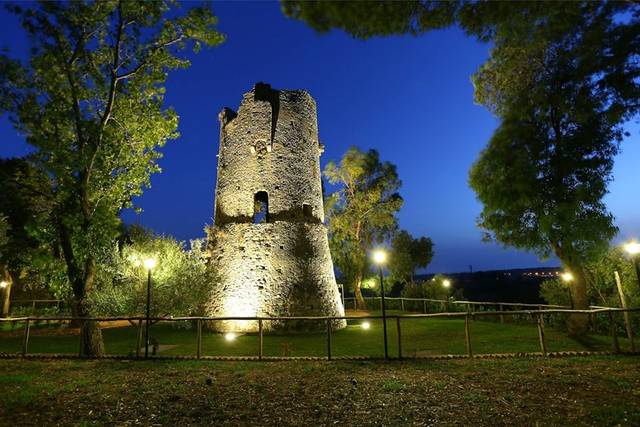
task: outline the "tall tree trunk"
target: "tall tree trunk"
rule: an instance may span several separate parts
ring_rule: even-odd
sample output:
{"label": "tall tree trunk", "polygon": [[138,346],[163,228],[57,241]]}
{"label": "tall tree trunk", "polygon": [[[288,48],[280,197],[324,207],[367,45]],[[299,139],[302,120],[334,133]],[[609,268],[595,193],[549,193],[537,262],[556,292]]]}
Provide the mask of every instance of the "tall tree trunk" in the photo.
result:
{"label": "tall tree trunk", "polygon": [[12,277],[6,265],[1,267],[0,281],[4,281],[7,285],[2,289],[0,289],[0,293],[3,295],[1,309],[0,313],[0,317],[5,318],[9,317],[10,305],[10,298],[13,281]]}
{"label": "tall tree trunk", "polygon": [[361,290],[362,274],[361,272],[357,272],[354,281],[354,294],[356,302],[356,309],[366,309],[366,303],[363,297]]}
{"label": "tall tree trunk", "polygon": [[[73,248],[68,230],[64,224],[60,223],[58,225],[60,237],[60,241],[67,267],[67,275],[72,286],[74,299],[73,304],[75,308],[75,315],[82,318],[86,318],[91,316],[87,298],[88,291],[93,287],[96,267],[95,262],[95,258],[91,255],[87,256],[84,263],[84,269],[78,268],[77,262],[74,256]],[[104,346],[101,331],[97,322],[86,320],[80,320],[81,355],[86,356],[100,356],[104,355]]]}
{"label": "tall tree trunk", "polygon": [[[81,355],[88,356],[102,356],[105,354],[102,334],[98,322],[90,320],[82,320],[80,327],[80,338],[82,343],[81,350]],[[77,306],[78,315],[83,318],[92,316],[88,305],[87,296],[88,291],[93,287],[96,267],[94,257],[89,255],[85,263],[85,271],[82,280],[82,288],[78,293],[74,290],[75,302]]]}
{"label": "tall tree trunk", "polygon": [[[586,276],[582,267],[574,266],[570,268],[570,270],[573,276],[573,280],[569,283],[574,310],[589,310],[589,304],[587,292]],[[574,337],[579,337],[583,336],[588,332],[589,320],[588,314],[571,313],[567,321],[567,327],[569,336]]]}

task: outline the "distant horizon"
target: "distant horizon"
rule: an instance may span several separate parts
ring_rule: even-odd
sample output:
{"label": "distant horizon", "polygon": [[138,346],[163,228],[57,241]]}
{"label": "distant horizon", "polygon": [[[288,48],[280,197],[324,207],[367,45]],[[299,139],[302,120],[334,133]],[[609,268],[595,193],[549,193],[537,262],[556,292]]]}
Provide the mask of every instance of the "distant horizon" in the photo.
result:
{"label": "distant horizon", "polygon": [[[164,157],[159,161],[164,173],[152,176],[152,186],[134,201],[144,212],[139,215],[128,209],[121,214],[127,224],[139,224],[182,241],[205,237],[204,226],[212,223],[218,138],[217,113],[227,106],[236,109],[242,97],[258,81],[269,83],[276,89],[306,89],[317,101],[320,138],[327,148],[321,159],[322,168],[331,160],[338,161],[350,146],[378,150],[381,159],[396,164],[403,185],[399,191],[406,202],[398,215],[400,227],[415,236],[431,236],[435,245],[435,257],[425,273],[467,271],[472,264],[474,271],[551,267],[559,263],[554,257],[542,262],[534,253],[482,242],[482,232],[475,224],[482,207],[467,184],[468,170],[491,137],[498,121],[485,108],[474,104],[470,77],[486,59],[491,46],[466,36],[457,28],[435,31],[416,37],[377,37],[366,41],[356,40],[339,31],[319,35],[301,22],[284,17],[277,2],[232,3],[214,1],[213,8],[219,19],[219,30],[227,35],[227,41],[219,47],[189,56],[192,67],[170,73],[166,87],[165,105],[173,107],[180,117],[180,137],[163,148]],[[620,230],[614,244],[640,235],[640,199],[637,188],[640,159],[640,127],[635,119],[627,128],[633,134],[624,140],[613,170],[614,178],[605,202]],[[16,17],[1,8],[0,20],[4,30],[0,37],[0,47],[7,47],[11,56],[25,59],[29,51],[29,42]],[[2,157],[22,156],[31,149],[4,116],[0,116],[0,133],[3,137],[0,153]]]}

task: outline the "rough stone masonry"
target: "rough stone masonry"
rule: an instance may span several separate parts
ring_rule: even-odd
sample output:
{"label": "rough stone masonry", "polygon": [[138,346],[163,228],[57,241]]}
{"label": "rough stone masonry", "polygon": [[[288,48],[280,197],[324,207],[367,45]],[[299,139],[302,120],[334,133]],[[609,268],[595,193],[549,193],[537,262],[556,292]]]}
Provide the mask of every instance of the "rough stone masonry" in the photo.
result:
{"label": "rough stone masonry", "polygon": [[[320,163],[319,158],[324,149],[318,139],[316,101],[304,90],[276,90],[260,82],[244,95],[238,113],[226,108],[219,114],[220,136],[213,226],[209,242],[212,264],[219,276],[207,306],[208,316],[282,317],[297,316],[344,316],[344,311],[335,279],[324,219]],[[284,330],[315,330],[326,328],[326,321],[263,321],[265,331]],[[255,332],[259,322],[245,320],[213,321],[212,329],[227,332]],[[345,327],[345,320],[336,320],[331,324],[334,329]]]}

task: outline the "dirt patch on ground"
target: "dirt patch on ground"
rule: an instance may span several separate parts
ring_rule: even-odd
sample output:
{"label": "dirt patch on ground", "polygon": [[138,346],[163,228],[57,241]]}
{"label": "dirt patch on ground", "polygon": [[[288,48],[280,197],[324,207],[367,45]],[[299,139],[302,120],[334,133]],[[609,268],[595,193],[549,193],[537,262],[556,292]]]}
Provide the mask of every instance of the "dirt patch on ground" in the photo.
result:
{"label": "dirt patch on ground", "polygon": [[0,360],[0,384],[3,391],[0,419],[4,425],[244,425],[278,426],[324,425],[487,425],[640,425],[640,358],[629,357],[589,357],[585,358],[384,362],[189,362],[47,361]]}
{"label": "dirt patch on ground", "polygon": [[[41,325],[36,325],[30,329],[30,336],[75,336],[79,335],[79,328],[75,327],[69,327],[61,326],[57,323],[45,323]],[[126,320],[120,320],[116,321],[107,321],[99,322],[102,329],[126,327],[132,326],[130,322]],[[24,326],[22,326],[10,331],[0,331],[0,337],[9,337],[22,336],[24,333]]]}

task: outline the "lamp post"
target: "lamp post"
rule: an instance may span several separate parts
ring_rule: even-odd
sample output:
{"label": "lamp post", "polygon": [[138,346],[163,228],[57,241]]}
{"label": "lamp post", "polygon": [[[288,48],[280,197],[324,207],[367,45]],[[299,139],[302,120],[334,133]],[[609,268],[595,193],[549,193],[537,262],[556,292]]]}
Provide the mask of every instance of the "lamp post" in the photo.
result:
{"label": "lamp post", "polygon": [[146,309],[145,337],[145,359],[149,358],[148,357],[149,339],[150,315],[151,291],[151,271],[156,265],[156,258],[149,258],[144,260],[143,264],[147,271],[147,286]]}
{"label": "lamp post", "polygon": [[574,307],[572,297],[571,289],[570,284],[573,280],[574,279],[573,275],[569,272],[566,272],[561,274],[561,280],[567,284],[567,289],[569,296],[569,297],[570,304],[572,311]]}
{"label": "lamp post", "polygon": [[634,265],[639,287],[640,285],[640,243],[636,241],[630,241],[624,245],[624,250],[630,255],[632,263]]}
{"label": "lamp post", "polygon": [[388,347],[387,332],[386,315],[385,294],[383,278],[383,266],[386,261],[386,253],[383,249],[378,249],[373,252],[373,259],[374,263],[378,265],[381,290],[381,302],[382,308],[383,326],[384,348],[384,356],[385,360],[388,359]]}

